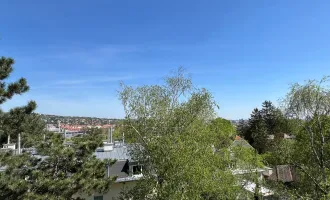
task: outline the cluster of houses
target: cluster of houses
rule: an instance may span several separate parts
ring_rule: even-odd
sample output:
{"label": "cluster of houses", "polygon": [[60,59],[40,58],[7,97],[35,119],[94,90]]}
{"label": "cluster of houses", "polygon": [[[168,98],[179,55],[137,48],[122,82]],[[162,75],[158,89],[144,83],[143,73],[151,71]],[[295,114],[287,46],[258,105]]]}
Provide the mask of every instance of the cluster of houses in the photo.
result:
{"label": "cluster of houses", "polygon": [[[107,176],[111,177],[116,176],[117,178],[115,182],[110,186],[110,190],[104,194],[100,194],[96,193],[91,196],[87,196],[83,194],[78,195],[88,200],[111,200],[117,198],[123,190],[128,189],[133,187],[139,179],[143,178],[143,166],[138,165],[138,163],[132,159],[129,153],[130,144],[125,144],[124,141],[112,141],[112,127],[109,131],[108,141],[105,141],[103,147],[98,148],[94,154],[97,158],[102,160],[109,159],[116,160],[116,163],[111,166],[106,167]],[[296,176],[293,167],[286,165],[281,165],[273,168],[267,167],[248,169],[237,167],[232,169],[232,174],[239,176],[245,175],[251,173],[258,175],[258,180],[269,180],[285,182],[291,182],[296,180]],[[250,193],[254,193],[257,189],[264,199],[273,199],[274,193],[270,189],[258,186],[258,184],[250,180],[244,180],[243,178],[241,183],[243,188]],[[253,148],[247,141],[237,135],[230,148],[234,147]],[[16,153],[20,153],[21,149],[14,144],[4,144],[2,149],[3,151],[10,150]],[[4,166],[0,166],[0,171],[4,170]],[[25,150],[32,152],[30,148]],[[289,139],[294,139],[290,137]]]}
{"label": "cluster of houses", "polygon": [[[100,148],[95,152],[95,156],[101,160],[108,159],[115,159],[118,161],[113,165],[106,168],[108,176],[116,176],[118,177],[115,183],[111,186],[109,191],[104,194],[95,194],[91,196],[83,196],[88,200],[111,200],[117,198],[122,191],[133,187],[139,179],[143,178],[143,166],[138,165],[138,163],[133,160],[129,154],[130,144],[126,144],[117,141],[113,142],[111,141],[104,142],[104,147]],[[296,176],[292,167],[287,165],[279,165],[272,168],[266,166],[259,168],[241,168],[237,166],[231,170],[234,175],[245,177],[243,175],[253,174],[253,175],[257,174],[259,182],[265,180],[280,181],[285,183],[296,181]],[[261,194],[265,200],[276,199],[273,191],[267,188],[258,186],[258,184],[250,180],[246,180],[242,179],[241,185],[247,192],[254,193],[258,187],[259,194]],[[234,147],[249,148],[253,148],[247,141],[237,135],[230,148]],[[238,199],[245,199],[245,196],[238,196]]]}
{"label": "cluster of houses", "polygon": [[46,129],[49,131],[56,132],[60,132],[65,130],[68,132],[82,132],[87,129],[90,128],[97,128],[104,129],[113,128],[116,126],[112,124],[100,125],[101,124],[92,125],[79,125],[61,124],[59,121],[58,124],[46,124]]}

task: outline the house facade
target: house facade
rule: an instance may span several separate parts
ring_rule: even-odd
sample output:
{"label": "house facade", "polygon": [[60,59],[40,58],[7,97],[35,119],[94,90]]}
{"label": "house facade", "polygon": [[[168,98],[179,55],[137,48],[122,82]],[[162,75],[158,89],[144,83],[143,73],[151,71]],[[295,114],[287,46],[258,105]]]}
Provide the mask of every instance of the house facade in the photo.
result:
{"label": "house facade", "polygon": [[87,200],[114,200],[120,197],[121,193],[125,191],[130,189],[135,186],[137,181],[143,177],[142,172],[143,168],[136,162],[132,160],[130,156],[128,151],[129,145],[121,143],[108,143],[103,146],[105,147],[100,148],[95,152],[95,156],[99,159],[103,160],[108,159],[117,160],[112,166],[104,168],[107,170],[107,176],[112,177],[116,176],[117,178],[115,182],[111,185],[109,190],[105,194],[95,193],[91,195],[79,194],[76,195],[82,197]]}

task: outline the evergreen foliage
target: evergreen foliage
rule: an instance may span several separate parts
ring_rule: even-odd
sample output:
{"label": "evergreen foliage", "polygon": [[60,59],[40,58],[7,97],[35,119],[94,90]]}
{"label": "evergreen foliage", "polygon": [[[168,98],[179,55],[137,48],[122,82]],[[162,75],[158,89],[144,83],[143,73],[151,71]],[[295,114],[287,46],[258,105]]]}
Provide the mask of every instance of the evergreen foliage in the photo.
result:
{"label": "evergreen foliage", "polygon": [[[38,114],[33,113],[36,108],[36,102],[30,101],[26,106],[18,107],[12,109],[8,112],[0,112],[0,123],[1,135],[0,142],[17,142],[17,136],[21,133],[22,143],[22,147],[33,147],[39,155],[33,155],[29,152],[15,153],[11,151],[0,151],[0,166],[2,170],[0,172],[0,199],[7,200],[34,199],[79,199],[80,194],[91,194],[95,192],[103,193],[107,191],[116,177],[106,177],[106,164],[111,165],[116,161],[102,161],[96,158],[93,154],[98,146],[102,146],[102,135],[99,130],[89,130],[87,134],[80,137],[73,138],[71,144],[66,144],[63,135],[58,133],[52,133],[45,131],[45,125]],[[14,59],[1,57],[0,62],[0,104],[1,104],[12,98],[15,94],[21,94],[29,90],[26,79],[22,78],[16,82],[7,84],[4,82],[13,70]]]}
{"label": "evergreen foliage", "polygon": [[[259,153],[263,153],[274,150],[279,141],[279,136],[284,133],[290,134],[292,129],[291,129],[288,118],[287,120],[282,112],[277,108],[269,101],[265,101],[262,105],[262,109],[255,108],[252,112],[251,117],[247,121],[241,120],[239,121],[237,129],[239,135],[243,136],[254,148],[258,150]],[[270,140],[269,137],[274,137],[274,140]]]}

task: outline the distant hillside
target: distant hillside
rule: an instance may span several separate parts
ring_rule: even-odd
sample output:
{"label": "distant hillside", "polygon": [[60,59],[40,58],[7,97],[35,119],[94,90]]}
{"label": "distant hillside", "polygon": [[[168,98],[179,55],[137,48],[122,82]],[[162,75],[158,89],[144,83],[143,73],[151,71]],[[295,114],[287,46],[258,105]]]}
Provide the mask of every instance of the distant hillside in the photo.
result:
{"label": "distant hillside", "polygon": [[114,124],[118,123],[121,119],[101,118],[93,117],[89,117],[69,116],[61,116],[44,114],[40,114],[40,115],[44,121],[48,124],[57,124],[60,120],[61,124],[78,125],[99,125]]}

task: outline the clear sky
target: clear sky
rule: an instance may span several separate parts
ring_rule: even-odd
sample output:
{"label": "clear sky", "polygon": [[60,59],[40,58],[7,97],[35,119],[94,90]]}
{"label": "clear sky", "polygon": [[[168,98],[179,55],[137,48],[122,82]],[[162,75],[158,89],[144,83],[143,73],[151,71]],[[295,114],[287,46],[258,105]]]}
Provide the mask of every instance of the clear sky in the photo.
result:
{"label": "clear sky", "polygon": [[254,107],[258,107],[265,100],[271,100],[275,102],[287,92],[290,83],[299,82],[308,79],[318,79],[325,75],[330,75],[330,1],[279,0],[275,1],[231,0],[226,1],[216,0],[169,0],[165,1],[123,0],[118,1],[106,0],[89,1],[81,0],[58,0],[54,1],[36,0],[25,1],[13,0],[0,0],[0,55],[13,57],[16,61],[15,70],[10,79],[14,80],[22,76],[26,77],[31,87],[29,93],[14,98],[1,106],[5,110],[14,106],[23,105],[30,99],[36,100],[38,104],[38,112],[50,114],[107,117],[123,117],[123,109],[117,97],[116,91],[121,80],[132,85],[152,84],[157,83],[172,70],[182,65],[190,72],[195,83],[210,90],[220,106],[219,116],[231,119],[247,118]]}

